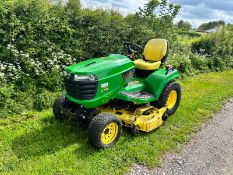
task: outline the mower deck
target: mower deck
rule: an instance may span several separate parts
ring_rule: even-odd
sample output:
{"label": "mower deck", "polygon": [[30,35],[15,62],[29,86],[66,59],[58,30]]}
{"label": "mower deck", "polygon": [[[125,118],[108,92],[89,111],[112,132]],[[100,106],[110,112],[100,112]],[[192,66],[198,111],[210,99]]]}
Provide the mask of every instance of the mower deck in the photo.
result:
{"label": "mower deck", "polygon": [[166,111],[167,109],[166,107],[159,109],[149,105],[144,105],[144,106],[136,108],[135,110],[120,109],[116,109],[109,107],[101,108],[100,111],[110,113],[114,115],[119,119],[120,119],[123,125],[127,127],[129,127],[137,131],[141,130],[139,131],[149,132],[157,128],[162,125],[163,121],[163,116],[166,115]]}

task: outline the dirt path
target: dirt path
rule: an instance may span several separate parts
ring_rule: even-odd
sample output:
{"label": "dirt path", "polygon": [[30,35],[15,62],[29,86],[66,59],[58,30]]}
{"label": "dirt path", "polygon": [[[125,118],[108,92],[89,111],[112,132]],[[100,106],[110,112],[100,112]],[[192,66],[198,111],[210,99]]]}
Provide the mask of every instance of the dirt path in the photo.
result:
{"label": "dirt path", "polygon": [[217,114],[195,135],[192,141],[185,146],[180,153],[176,154],[170,154],[165,157],[162,164],[162,167],[151,170],[149,170],[145,167],[137,165],[134,165],[133,170],[128,174],[133,175],[169,175],[233,175],[233,98],[225,106],[224,110]]}

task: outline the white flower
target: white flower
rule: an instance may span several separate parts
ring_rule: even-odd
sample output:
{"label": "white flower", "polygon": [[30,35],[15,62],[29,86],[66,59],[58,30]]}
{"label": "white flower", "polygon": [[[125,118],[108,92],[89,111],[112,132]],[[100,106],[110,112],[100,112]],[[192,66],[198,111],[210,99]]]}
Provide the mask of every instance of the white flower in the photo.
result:
{"label": "white flower", "polygon": [[59,65],[55,65],[55,67],[56,69],[60,69],[60,66]]}
{"label": "white flower", "polygon": [[2,78],[3,79],[5,75],[5,74],[0,72],[0,78]]}
{"label": "white flower", "polygon": [[30,55],[27,53],[25,54],[24,54],[26,58],[29,58]]}
{"label": "white flower", "polygon": [[13,48],[13,45],[11,44],[7,44],[7,49],[11,50],[9,49]]}

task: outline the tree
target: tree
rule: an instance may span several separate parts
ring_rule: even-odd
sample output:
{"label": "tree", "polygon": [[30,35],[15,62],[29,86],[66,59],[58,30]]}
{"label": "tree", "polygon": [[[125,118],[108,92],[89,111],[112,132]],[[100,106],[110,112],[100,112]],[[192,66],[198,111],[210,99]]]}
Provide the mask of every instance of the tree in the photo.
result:
{"label": "tree", "polygon": [[201,24],[198,29],[199,31],[203,31],[215,28],[222,25],[225,25],[225,22],[221,20],[219,21],[214,21],[206,23]]}
{"label": "tree", "polygon": [[148,3],[144,5],[144,8],[139,7],[139,12],[137,13],[139,16],[148,17],[154,16],[154,11],[160,4],[161,3],[157,0],[152,0],[148,2]]}
{"label": "tree", "polygon": [[155,0],[151,0],[143,6],[145,7],[143,8],[139,8],[139,12],[135,14],[138,18],[141,24],[143,23],[145,26],[149,27],[152,31],[156,32],[157,37],[168,38],[166,39],[174,40],[173,23],[174,19],[177,15],[180,9],[180,5],[175,4],[171,3],[167,0],[159,0],[161,1]]}
{"label": "tree", "polygon": [[192,28],[192,25],[188,22],[183,20],[179,20],[181,21],[177,22],[175,26],[179,29],[184,30],[188,30]]}
{"label": "tree", "polygon": [[69,11],[71,11],[73,14],[74,15],[76,16],[80,14],[81,4],[80,5],[80,0],[69,0],[67,4],[67,9],[68,7]]}

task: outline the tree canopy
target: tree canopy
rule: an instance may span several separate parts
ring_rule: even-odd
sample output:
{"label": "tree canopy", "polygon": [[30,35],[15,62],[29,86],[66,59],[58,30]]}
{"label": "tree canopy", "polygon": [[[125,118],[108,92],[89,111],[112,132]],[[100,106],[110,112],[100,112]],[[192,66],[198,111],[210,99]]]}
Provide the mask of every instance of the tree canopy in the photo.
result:
{"label": "tree canopy", "polygon": [[225,25],[225,22],[221,20],[219,21],[213,21],[206,23],[201,24],[198,28],[199,31],[204,31],[215,28],[222,25]]}
{"label": "tree canopy", "polygon": [[179,29],[184,30],[190,30],[192,27],[191,23],[188,22],[183,20],[179,20],[181,21],[177,22],[175,26]]}

